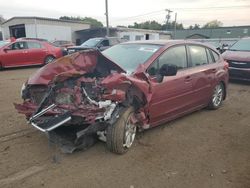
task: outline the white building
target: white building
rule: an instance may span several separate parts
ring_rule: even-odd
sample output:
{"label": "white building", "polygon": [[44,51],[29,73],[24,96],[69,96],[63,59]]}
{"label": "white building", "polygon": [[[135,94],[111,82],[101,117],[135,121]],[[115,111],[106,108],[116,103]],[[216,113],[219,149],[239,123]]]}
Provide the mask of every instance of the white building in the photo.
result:
{"label": "white building", "polygon": [[165,31],[150,30],[144,29],[140,29],[128,28],[118,27],[117,29],[117,33],[118,37],[123,38],[129,41],[146,40],[155,40],[166,39],[170,39],[171,37],[170,33],[169,33]]}
{"label": "white building", "polygon": [[90,28],[90,24],[77,21],[72,21],[56,19],[51,18],[33,17],[14,17],[2,23],[2,27],[3,39],[6,40],[10,38],[12,36],[16,38],[26,37],[29,38],[39,38],[46,39],[50,41],[57,40],[65,40],[69,41],[76,42],[77,38],[75,31],[80,30],[86,29]]}

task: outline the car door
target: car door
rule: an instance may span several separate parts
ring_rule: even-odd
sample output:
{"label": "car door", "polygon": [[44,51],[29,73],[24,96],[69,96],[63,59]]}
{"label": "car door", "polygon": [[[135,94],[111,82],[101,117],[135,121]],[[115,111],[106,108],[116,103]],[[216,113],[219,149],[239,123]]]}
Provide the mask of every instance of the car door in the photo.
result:
{"label": "car door", "polygon": [[44,47],[43,46],[41,43],[33,41],[27,41],[27,47],[28,47],[26,51],[28,58],[29,64],[32,65],[43,64],[46,56],[47,52],[46,48]]}
{"label": "car door", "polygon": [[[151,126],[155,126],[179,116],[184,113],[190,109],[190,102],[192,94],[192,84],[189,75],[187,56],[187,53],[185,45],[180,45],[169,48],[165,52],[152,64],[151,64],[147,70],[151,82],[152,96],[149,104],[149,108],[150,122]],[[162,82],[158,83],[156,80],[156,76],[159,69],[163,64],[172,64],[177,66],[178,70],[176,76],[165,76]]]}
{"label": "car door", "polygon": [[214,77],[217,68],[210,63],[213,61],[210,53],[206,47],[198,45],[192,45],[194,44],[190,45],[187,45],[188,53],[188,54],[192,68],[189,69],[193,90],[193,95],[191,99],[192,101],[192,105],[197,107],[201,106],[206,105],[210,98],[212,94],[210,93],[214,90],[212,89],[215,77],[215,75]]}
{"label": "car door", "polygon": [[27,50],[27,46],[26,42],[15,42],[10,45],[4,51],[2,55],[2,62],[4,67],[8,67],[19,66],[25,65],[27,62],[27,54],[25,52],[26,48]]}

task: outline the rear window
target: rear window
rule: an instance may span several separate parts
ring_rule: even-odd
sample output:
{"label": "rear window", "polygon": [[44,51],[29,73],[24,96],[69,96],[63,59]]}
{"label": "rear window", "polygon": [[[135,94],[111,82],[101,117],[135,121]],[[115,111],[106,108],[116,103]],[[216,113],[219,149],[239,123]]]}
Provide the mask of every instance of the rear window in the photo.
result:
{"label": "rear window", "polygon": [[42,48],[41,44],[37,42],[27,42],[28,49],[38,49]]}

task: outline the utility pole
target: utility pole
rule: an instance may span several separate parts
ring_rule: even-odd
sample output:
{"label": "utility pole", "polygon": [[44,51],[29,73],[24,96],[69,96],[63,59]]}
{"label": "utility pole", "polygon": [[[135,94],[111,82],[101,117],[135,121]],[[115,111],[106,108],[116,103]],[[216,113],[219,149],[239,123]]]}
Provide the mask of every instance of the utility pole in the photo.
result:
{"label": "utility pole", "polygon": [[106,10],[105,14],[106,16],[106,34],[108,38],[109,36],[109,24],[108,11],[108,0],[105,0],[105,4]]}
{"label": "utility pole", "polygon": [[177,13],[175,13],[175,18],[174,31],[174,40],[176,37],[176,32],[177,18]]}
{"label": "utility pole", "polygon": [[168,24],[171,17],[171,15],[170,14],[174,11],[172,11],[169,9],[165,9],[166,12],[167,10],[166,21],[166,31],[168,28]]}

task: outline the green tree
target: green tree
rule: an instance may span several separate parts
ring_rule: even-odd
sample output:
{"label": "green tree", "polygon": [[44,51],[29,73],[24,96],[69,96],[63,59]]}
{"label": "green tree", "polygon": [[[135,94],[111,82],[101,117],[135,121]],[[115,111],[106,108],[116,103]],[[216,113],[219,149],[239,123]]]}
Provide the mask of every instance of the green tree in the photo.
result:
{"label": "green tree", "polygon": [[195,25],[191,25],[187,28],[190,29],[200,29],[200,25],[198,24],[193,24]]}
{"label": "green tree", "polygon": [[88,23],[92,26],[90,27],[103,27],[103,26],[102,22],[99,21],[93,18],[89,17],[84,17],[76,16],[78,17],[69,16],[71,17],[67,16],[62,16],[58,19],[65,20],[67,20],[80,21]]}
{"label": "green tree", "polygon": [[217,28],[223,26],[223,23],[221,21],[215,20],[213,20],[209,22],[204,25],[203,28]]}

